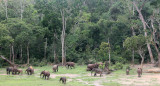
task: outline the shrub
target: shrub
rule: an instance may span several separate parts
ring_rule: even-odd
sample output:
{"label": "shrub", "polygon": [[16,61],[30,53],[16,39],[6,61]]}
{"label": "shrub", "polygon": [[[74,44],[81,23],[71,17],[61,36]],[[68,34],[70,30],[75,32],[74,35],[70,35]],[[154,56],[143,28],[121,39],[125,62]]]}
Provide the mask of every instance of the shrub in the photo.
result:
{"label": "shrub", "polygon": [[31,65],[34,66],[42,66],[40,67],[47,65],[47,60],[46,59],[42,59],[42,61],[39,60],[35,58],[31,59],[33,60],[30,60]]}
{"label": "shrub", "polygon": [[80,58],[77,62],[78,65],[84,65],[85,64],[85,60],[82,58]]}
{"label": "shrub", "polygon": [[117,63],[112,67],[116,70],[124,69],[123,68],[123,64],[118,62],[119,63]]}

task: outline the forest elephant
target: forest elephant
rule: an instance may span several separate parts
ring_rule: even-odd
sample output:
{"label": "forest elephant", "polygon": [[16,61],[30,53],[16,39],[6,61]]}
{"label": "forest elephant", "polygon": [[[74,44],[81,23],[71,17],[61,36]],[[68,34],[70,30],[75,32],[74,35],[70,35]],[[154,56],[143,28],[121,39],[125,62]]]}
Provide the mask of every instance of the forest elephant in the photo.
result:
{"label": "forest elephant", "polygon": [[96,76],[96,74],[100,74],[100,78],[102,76],[103,70],[98,68],[93,68],[91,71],[91,77],[93,72],[94,72],[94,76]]}
{"label": "forest elephant", "polygon": [[18,69],[17,71],[18,75],[21,74],[22,75],[23,74],[23,70],[22,69]]}
{"label": "forest elephant", "polygon": [[18,74],[18,68],[17,67],[13,67],[12,75],[14,75]]}
{"label": "forest elephant", "polygon": [[70,66],[71,70],[73,68],[75,68],[75,63],[73,62],[66,62],[65,66],[67,66],[68,70]]}
{"label": "forest elephant", "polygon": [[53,68],[52,68],[54,72],[58,72],[58,65],[53,65]]}
{"label": "forest elephant", "polygon": [[10,74],[10,72],[13,72],[13,67],[7,67],[6,70],[7,74]]}
{"label": "forest elephant", "polygon": [[63,84],[66,84],[66,77],[61,77],[59,81],[62,81]]}
{"label": "forest elephant", "polygon": [[45,81],[47,77],[47,80],[49,80],[50,74],[50,72],[44,70],[44,71],[41,72],[40,76],[40,78],[42,74],[43,75],[42,79],[43,78],[45,77]]}
{"label": "forest elephant", "polygon": [[140,68],[137,69],[138,77],[141,77],[142,73],[142,69]]}
{"label": "forest elephant", "polygon": [[129,75],[129,71],[130,71],[127,67],[126,71],[126,75]]}
{"label": "forest elephant", "polygon": [[25,74],[27,72],[28,75],[30,75],[34,74],[34,69],[31,67],[30,67],[26,69]]}
{"label": "forest elephant", "polygon": [[88,64],[87,67],[87,71],[90,71],[94,68],[98,68],[99,66],[99,64],[95,63],[97,64]]}

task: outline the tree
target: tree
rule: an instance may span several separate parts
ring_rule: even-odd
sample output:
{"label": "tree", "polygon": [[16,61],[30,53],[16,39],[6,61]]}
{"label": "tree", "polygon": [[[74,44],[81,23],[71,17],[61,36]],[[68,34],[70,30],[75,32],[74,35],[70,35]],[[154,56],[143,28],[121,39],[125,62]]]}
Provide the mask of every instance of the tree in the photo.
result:
{"label": "tree", "polygon": [[[101,56],[106,57],[107,57],[107,53],[111,52],[110,51],[110,47],[109,43],[103,42],[102,42],[100,46],[100,50],[98,52]],[[110,59],[109,57],[109,64],[111,60]]]}
{"label": "tree", "polygon": [[[134,5],[139,15],[139,17],[143,25],[144,32],[144,36],[147,37],[147,29],[146,24],[147,24],[145,20],[141,11],[144,5],[146,0],[144,0],[144,1],[140,8],[138,8],[137,3],[136,1],[133,1],[133,5]],[[147,47],[149,52],[150,58],[152,63],[155,63],[151,49],[150,45],[147,40]]]}
{"label": "tree", "polygon": [[143,65],[145,54],[144,50],[145,52],[145,47],[144,47],[146,44],[146,38],[144,36],[140,35],[137,36],[127,37],[123,44],[125,48],[126,47],[128,50],[132,50],[132,49],[136,51],[140,56],[142,60],[141,61],[141,68],[143,68]]}

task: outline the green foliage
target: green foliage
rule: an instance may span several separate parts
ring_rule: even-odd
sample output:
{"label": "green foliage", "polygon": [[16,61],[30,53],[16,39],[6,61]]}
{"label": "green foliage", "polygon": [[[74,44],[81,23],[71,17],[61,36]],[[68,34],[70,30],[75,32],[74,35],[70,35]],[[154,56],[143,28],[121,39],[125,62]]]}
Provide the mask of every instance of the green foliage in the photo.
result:
{"label": "green foliage", "polygon": [[[42,62],[38,60],[44,58],[44,45],[47,37],[47,42],[46,59],[51,62],[55,61],[54,60],[54,50],[61,63],[61,40],[62,20],[61,11],[64,11],[64,16],[66,20],[66,37],[65,42],[66,55],[67,61],[71,61],[78,62],[78,64],[85,64],[99,62],[97,61],[103,62],[108,60],[108,52],[110,49],[111,55],[111,62],[113,63],[120,62],[125,63],[131,60],[131,51],[133,50],[137,51],[137,50],[145,48],[146,41],[150,41],[151,40],[142,36],[144,32],[142,23],[140,22],[138,13],[135,10],[133,14],[133,7],[132,1],[126,0],[64,0],[8,0],[8,9],[7,7],[8,15],[8,20],[6,16],[4,0],[2,2],[0,5],[0,53],[9,58],[10,46],[12,43],[14,47],[15,57],[16,62],[20,62],[21,47],[23,51],[22,54],[22,63],[25,63],[27,59],[26,48],[27,44],[29,46],[31,63],[35,65]],[[147,22],[148,26],[152,26],[148,22],[154,13],[154,24],[155,28],[158,28],[159,18],[158,11],[159,4],[159,0],[151,0],[153,1],[148,1],[143,5],[142,14]],[[152,33],[152,30],[147,28],[147,32],[150,37]],[[143,1],[137,1],[138,8]],[[136,36],[133,36],[131,28],[133,28]],[[159,29],[157,29],[156,36],[160,33]],[[140,58],[135,54],[137,62]],[[22,11],[23,18],[20,19]],[[45,64],[47,63],[43,61],[41,65]],[[152,54],[156,57],[156,52]],[[157,37],[156,40],[160,41]],[[148,56],[148,53],[144,53]],[[153,52],[155,51],[152,47]],[[23,6],[21,7],[21,2]]]}
{"label": "green foliage", "polygon": [[118,62],[112,67],[116,70],[124,69],[123,68],[123,64],[119,62]]}
{"label": "green foliage", "polygon": [[146,43],[146,39],[143,35],[140,35],[136,36],[128,37],[124,42],[124,47],[125,47],[130,50],[138,50],[143,47]]}

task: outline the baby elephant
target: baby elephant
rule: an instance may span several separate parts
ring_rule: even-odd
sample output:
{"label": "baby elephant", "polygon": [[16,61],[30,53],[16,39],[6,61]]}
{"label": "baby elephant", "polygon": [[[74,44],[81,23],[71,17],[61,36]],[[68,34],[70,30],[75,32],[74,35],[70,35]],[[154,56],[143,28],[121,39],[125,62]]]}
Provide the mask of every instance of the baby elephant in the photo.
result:
{"label": "baby elephant", "polygon": [[58,72],[58,65],[54,65],[52,69],[53,69],[54,72]]}
{"label": "baby elephant", "polygon": [[62,81],[63,84],[66,84],[66,77],[61,77],[59,81]]}
{"label": "baby elephant", "polygon": [[141,77],[142,73],[142,69],[140,68],[137,69],[138,77]]}
{"label": "baby elephant", "polygon": [[46,77],[45,78],[45,80],[47,76],[47,80],[49,80],[50,74],[50,72],[44,70],[44,71],[41,72],[40,76],[40,78],[43,73],[43,77],[42,78]]}
{"label": "baby elephant", "polygon": [[98,68],[93,68],[91,72],[91,77],[92,75],[92,73],[95,72],[94,76],[96,76],[96,74],[100,74],[100,78],[102,75],[103,70]]}
{"label": "baby elephant", "polygon": [[129,71],[130,71],[127,67],[126,71],[126,75],[129,75]]}
{"label": "baby elephant", "polygon": [[18,76],[20,73],[22,76],[23,70],[21,69],[17,69]]}

